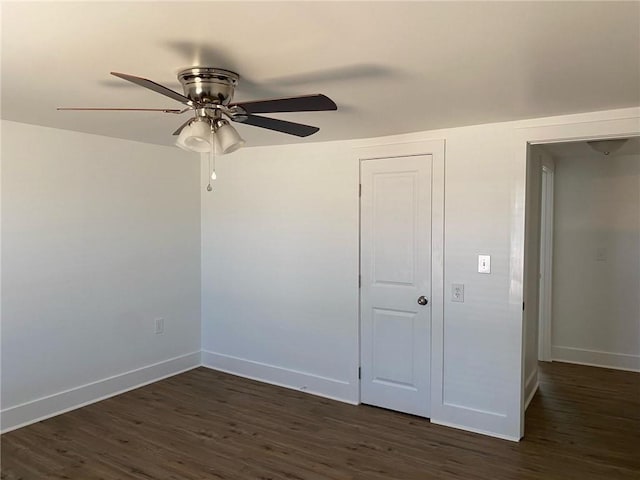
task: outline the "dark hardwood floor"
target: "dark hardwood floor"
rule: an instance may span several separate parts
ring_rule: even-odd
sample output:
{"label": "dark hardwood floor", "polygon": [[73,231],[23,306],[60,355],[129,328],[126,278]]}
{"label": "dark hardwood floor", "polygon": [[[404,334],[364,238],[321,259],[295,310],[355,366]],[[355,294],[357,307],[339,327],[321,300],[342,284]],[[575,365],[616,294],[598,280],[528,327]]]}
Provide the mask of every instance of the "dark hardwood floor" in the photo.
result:
{"label": "dark hardwood floor", "polygon": [[201,368],[3,435],[1,439],[2,479],[68,479],[89,480],[152,479],[156,480],[253,479],[293,480],[348,479],[376,480],[387,479],[564,479],[640,479],[640,374],[555,363],[541,365],[541,386],[526,415],[526,438],[518,444],[430,424],[424,419],[367,406],[353,406]]}

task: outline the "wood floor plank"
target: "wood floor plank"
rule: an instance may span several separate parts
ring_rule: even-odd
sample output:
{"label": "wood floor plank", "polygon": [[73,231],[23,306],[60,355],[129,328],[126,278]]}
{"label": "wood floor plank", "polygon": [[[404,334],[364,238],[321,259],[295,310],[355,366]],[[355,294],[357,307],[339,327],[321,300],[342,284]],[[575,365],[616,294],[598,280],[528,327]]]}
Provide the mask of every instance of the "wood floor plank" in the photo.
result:
{"label": "wood floor plank", "polygon": [[526,415],[526,438],[518,444],[431,424],[427,420],[374,407],[354,406],[205,369],[200,368],[3,435],[1,439],[1,480],[77,479],[82,480],[212,480],[413,480],[494,479],[498,480],[575,479],[637,480],[640,476],[640,374],[557,363],[540,365],[540,387]]}

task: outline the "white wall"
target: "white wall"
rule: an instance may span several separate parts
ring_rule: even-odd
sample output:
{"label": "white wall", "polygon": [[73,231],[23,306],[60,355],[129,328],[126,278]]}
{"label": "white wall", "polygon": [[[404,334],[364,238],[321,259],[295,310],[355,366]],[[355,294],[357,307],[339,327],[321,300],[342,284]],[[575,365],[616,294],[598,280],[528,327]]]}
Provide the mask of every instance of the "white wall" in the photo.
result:
{"label": "white wall", "polygon": [[352,320],[357,317],[358,235],[358,204],[357,189],[358,167],[345,143],[320,144],[244,149],[217,161],[217,177],[213,193],[203,193],[203,347],[206,359],[215,354],[217,362],[259,362],[260,369],[290,369],[308,374],[299,380],[297,387],[355,402],[357,391],[348,381],[356,374],[358,324]]}
{"label": "white wall", "polygon": [[552,339],[552,354],[554,359],[612,367],[640,370],[640,155],[621,156],[613,154],[605,158],[563,158],[556,161],[555,188],[554,264]]}
{"label": "white wall", "polygon": [[[432,421],[511,439],[519,439],[523,431],[524,332],[522,318],[526,162],[524,152],[526,141],[560,134],[567,137],[632,130],[637,131],[639,109],[616,111],[442,130],[366,140],[244,149],[219,160],[215,192],[202,194],[203,327],[202,332],[203,363],[208,366],[352,402],[358,402],[358,162],[357,147],[441,139],[446,141],[445,174],[444,342],[438,367],[442,370],[438,405],[432,405]],[[448,300],[452,282],[465,284],[465,303],[453,303]],[[492,274],[477,274],[477,254],[492,255]]]}
{"label": "white wall", "polygon": [[524,266],[525,290],[524,295],[525,363],[524,368],[526,405],[528,406],[537,388],[537,366],[539,281],[541,188],[542,149],[538,146],[532,146],[527,166],[526,195],[525,244],[525,262]]}
{"label": "white wall", "polygon": [[525,405],[528,406],[538,387],[538,361],[540,266],[542,170],[543,165],[554,170],[554,160],[540,145],[532,145],[527,166],[525,237],[525,262],[524,271],[525,287],[524,298],[525,306],[524,310],[525,360],[524,370],[525,392]]}
{"label": "white wall", "polygon": [[[3,430],[200,363],[200,262],[199,159],[176,149],[4,121],[2,129],[2,426]],[[154,335],[154,318],[165,317],[165,334]]]}
{"label": "white wall", "polygon": [[[358,160],[353,148],[367,142],[338,142],[281,147],[248,148],[219,159],[215,192],[203,195],[203,361],[207,365],[357,403],[358,399]],[[519,375],[521,296],[511,294],[511,231],[514,169],[507,127],[499,125],[434,132],[419,135],[372,140],[368,143],[391,143],[422,138],[447,138],[445,206],[445,239],[446,245],[445,292],[449,292],[451,283],[465,283],[465,304],[445,303],[446,326],[444,356],[446,375],[442,387],[445,406],[455,410],[448,423],[467,424],[480,431],[505,431],[513,394],[507,394],[510,377]],[[476,273],[478,254],[492,254],[492,275]]]}
{"label": "white wall", "polygon": [[[525,218],[525,140],[638,131],[639,108],[622,110],[426,132],[369,140],[244,149],[220,160],[214,193],[206,193],[197,182],[197,161],[173,149],[44,128],[3,122],[2,340],[3,428],[69,407],[198,364],[189,352],[198,349],[199,304],[198,275],[202,274],[202,361],[206,365],[356,403],[358,399],[358,159],[353,147],[446,139],[445,184],[444,339],[437,364],[442,373],[431,421],[511,439],[522,436],[524,359],[522,309]],[[465,303],[449,302],[450,283],[465,283]],[[478,254],[492,255],[492,274],[485,275],[476,272]],[[167,317],[165,337],[151,335],[153,316]],[[197,194],[202,191],[202,242],[199,236]]]}

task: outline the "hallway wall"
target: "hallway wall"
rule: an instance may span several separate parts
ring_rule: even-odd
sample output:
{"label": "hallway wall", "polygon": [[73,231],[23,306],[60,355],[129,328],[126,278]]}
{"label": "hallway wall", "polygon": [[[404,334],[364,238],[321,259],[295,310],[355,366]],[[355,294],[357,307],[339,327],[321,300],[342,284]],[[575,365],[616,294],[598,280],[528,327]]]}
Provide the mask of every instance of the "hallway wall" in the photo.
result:
{"label": "hallway wall", "polygon": [[640,209],[640,155],[611,155],[606,157],[602,156],[563,158],[556,161],[555,188],[555,202],[552,354],[554,359],[616,368],[640,370]]}

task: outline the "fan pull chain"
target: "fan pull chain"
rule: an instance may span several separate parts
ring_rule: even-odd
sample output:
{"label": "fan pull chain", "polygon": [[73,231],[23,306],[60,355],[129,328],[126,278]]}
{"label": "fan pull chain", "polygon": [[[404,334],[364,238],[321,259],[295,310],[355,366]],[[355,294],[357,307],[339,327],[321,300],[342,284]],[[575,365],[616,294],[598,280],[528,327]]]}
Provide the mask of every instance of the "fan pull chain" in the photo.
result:
{"label": "fan pull chain", "polygon": [[206,154],[208,153],[203,152],[202,154],[201,152],[201,158],[204,162],[206,160],[208,163],[208,182],[206,188],[207,191],[212,191],[212,189],[210,177],[209,173],[211,169],[211,165],[210,156]]}
{"label": "fan pull chain", "polygon": [[[211,192],[213,189],[211,183],[211,175],[209,175],[209,178],[207,188],[206,186],[207,191]],[[209,155],[209,167],[208,171],[210,174],[211,170],[211,155]]]}
{"label": "fan pull chain", "polygon": [[209,178],[207,187],[207,191],[211,192],[213,189],[210,181],[216,178],[215,171],[215,158],[214,133],[213,128],[211,128],[210,143],[211,147],[209,157],[209,167],[208,172]]}
{"label": "fan pull chain", "polygon": [[210,153],[211,163],[211,172],[210,179],[215,181],[217,177],[215,169],[216,167],[216,163],[215,148],[213,148],[211,154]]}

